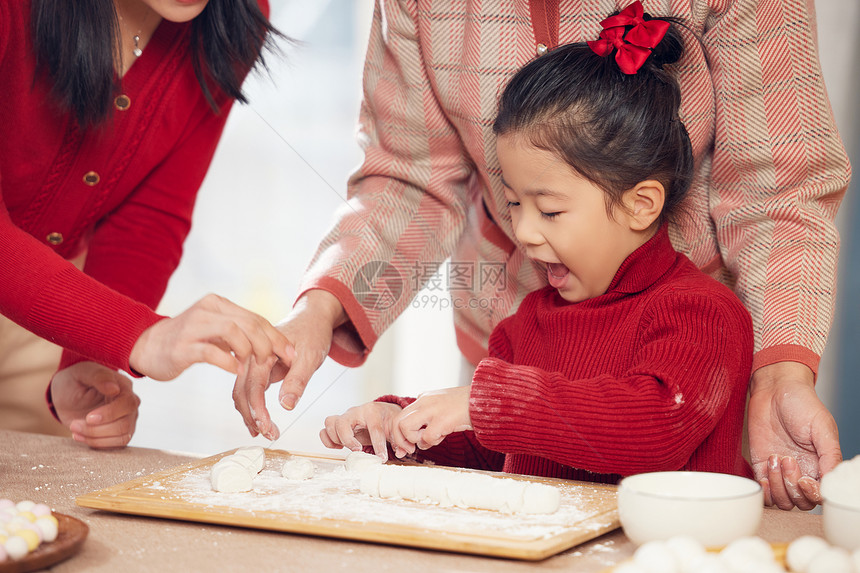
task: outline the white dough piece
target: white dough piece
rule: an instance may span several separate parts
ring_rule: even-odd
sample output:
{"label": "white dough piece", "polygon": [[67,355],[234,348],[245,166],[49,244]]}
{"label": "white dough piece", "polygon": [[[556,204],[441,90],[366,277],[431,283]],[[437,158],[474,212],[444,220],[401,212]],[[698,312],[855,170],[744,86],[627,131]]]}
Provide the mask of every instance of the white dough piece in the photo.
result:
{"label": "white dough piece", "polygon": [[816,554],[812,559],[808,566],[807,573],[854,573],[850,553],[846,550],[839,547],[831,546],[826,549]]}
{"label": "white dough piece", "polygon": [[665,541],[666,546],[674,555],[680,569],[684,573],[697,573],[701,567],[703,560],[705,560],[708,554],[704,545],[696,539],[690,536],[676,536],[670,538]]}
{"label": "white dough piece", "polygon": [[546,514],[555,512],[560,504],[560,491],[552,486],[521,480],[493,477],[489,475],[422,466],[408,466],[378,465],[361,472],[360,488],[362,492],[375,497],[402,499],[434,503],[444,507],[451,506],[499,511],[507,513],[521,512]]}
{"label": "white dough piece", "polygon": [[786,553],[786,561],[790,571],[796,573],[807,573],[809,566],[816,554],[820,553],[827,549],[829,545],[827,541],[820,537],[811,535],[805,535],[796,539],[789,544]]}
{"label": "white dough piece", "polygon": [[312,461],[306,458],[291,458],[286,460],[281,471],[282,476],[291,480],[306,480],[312,478],[315,472],[315,467]]}
{"label": "white dough piece", "polygon": [[352,471],[361,472],[371,467],[383,464],[382,458],[378,456],[360,451],[354,451],[347,455],[345,462],[347,471]]}
{"label": "white dough piece", "polygon": [[744,537],[734,540],[720,552],[721,559],[729,565],[732,569],[740,571],[749,571],[754,572],[769,564],[775,564],[775,556],[772,548],[769,543],[757,536],[751,537]]}
{"label": "white dough piece", "polygon": [[642,568],[649,573],[679,573],[680,569],[677,559],[673,552],[668,547],[664,541],[647,541],[637,548],[633,556],[633,560]]}
{"label": "white dough piece", "polygon": [[250,467],[255,474],[261,472],[265,464],[265,449],[261,446],[250,446],[237,449],[232,456],[244,458],[250,462]]}
{"label": "white dough piece", "polygon": [[215,491],[231,493],[238,492],[250,491],[252,487],[253,478],[256,473],[250,469],[248,460],[244,458],[231,455],[221,459],[211,467],[210,478],[212,486]]}

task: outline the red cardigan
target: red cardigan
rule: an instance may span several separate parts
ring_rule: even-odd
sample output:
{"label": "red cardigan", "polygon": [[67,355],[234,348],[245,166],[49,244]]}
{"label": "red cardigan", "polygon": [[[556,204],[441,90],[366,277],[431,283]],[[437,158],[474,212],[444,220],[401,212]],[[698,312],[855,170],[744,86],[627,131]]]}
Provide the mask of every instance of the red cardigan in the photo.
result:
{"label": "red cardigan", "polygon": [[[115,105],[110,123],[97,131],[82,132],[67,113],[61,113],[49,98],[50,85],[45,77],[34,78],[34,59],[30,34],[30,0],[0,0],[0,239],[0,312],[29,330],[76,353],[118,369],[130,370],[128,360],[132,346],[142,332],[161,318],[154,311],[180,259],[183,241],[189,231],[194,201],[220,137],[232,102],[222,97],[220,114],[213,113],[202,94],[188,56],[189,25],[162,21],[141,56],[122,79],[121,89],[130,106]],[[66,260],[87,250],[86,265],[82,273]],[[66,351],[61,367],[82,359]]]}
{"label": "red cardigan", "polygon": [[[479,363],[471,385],[470,414],[474,431],[449,435],[438,447],[419,453],[419,458],[441,464],[581,480],[615,482],[622,476],[642,472],[680,469],[728,473],[752,477],[751,468],[741,454],[743,418],[753,350],[752,324],[749,314],[731,290],[699,271],[685,256],[673,250],[665,227],[625,260],[605,294],[579,303],[566,303],[551,286],[529,294],[515,314],[501,322],[490,336],[490,356]],[[413,400],[388,396],[380,399],[405,405]]]}

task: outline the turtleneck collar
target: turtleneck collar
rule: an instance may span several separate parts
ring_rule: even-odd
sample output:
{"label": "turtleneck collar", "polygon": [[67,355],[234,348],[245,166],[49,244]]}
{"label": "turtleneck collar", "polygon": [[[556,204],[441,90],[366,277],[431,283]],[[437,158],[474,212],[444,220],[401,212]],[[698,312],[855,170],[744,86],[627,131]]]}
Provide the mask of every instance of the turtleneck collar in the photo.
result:
{"label": "turtleneck collar", "polygon": [[668,226],[664,223],[651,238],[628,256],[621,265],[616,273],[605,294],[616,293],[630,294],[644,291],[652,285],[674,265],[679,255],[674,249],[668,236]]}

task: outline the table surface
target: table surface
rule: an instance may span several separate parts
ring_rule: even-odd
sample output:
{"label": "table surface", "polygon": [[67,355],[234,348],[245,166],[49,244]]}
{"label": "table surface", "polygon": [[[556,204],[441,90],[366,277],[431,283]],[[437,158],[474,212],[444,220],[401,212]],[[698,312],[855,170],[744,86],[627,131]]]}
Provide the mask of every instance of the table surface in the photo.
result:
{"label": "table surface", "polygon": [[[0,496],[16,500],[30,499],[48,504],[55,511],[76,517],[88,524],[90,531],[82,550],[72,558],[53,567],[51,571],[124,572],[171,570],[200,571],[252,570],[281,571],[445,571],[501,573],[536,569],[599,572],[629,557],[635,548],[620,529],[540,562],[524,562],[315,537],[119,514],[78,507],[74,502],[77,496],[192,461],[196,456],[168,451],[139,448],[105,451],[92,450],[70,439],[0,430]],[[821,516],[797,511],[787,512],[767,509],[757,534],[769,542],[788,542],[804,534],[823,535]]]}

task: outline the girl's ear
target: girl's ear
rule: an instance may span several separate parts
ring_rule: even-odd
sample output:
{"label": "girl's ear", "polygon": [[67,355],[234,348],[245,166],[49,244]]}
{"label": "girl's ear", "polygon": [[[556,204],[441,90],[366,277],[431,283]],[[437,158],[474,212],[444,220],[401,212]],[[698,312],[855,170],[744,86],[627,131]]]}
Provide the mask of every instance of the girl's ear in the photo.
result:
{"label": "girl's ear", "polygon": [[665,203],[665,190],[663,184],[656,180],[644,180],[624,193],[623,201],[627,209],[629,226],[632,230],[641,231],[647,230],[659,217]]}

